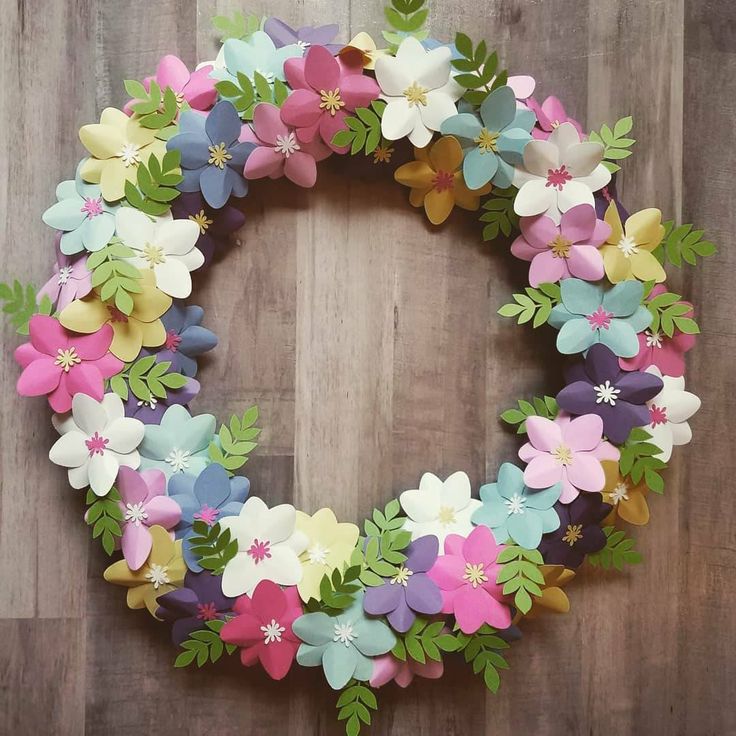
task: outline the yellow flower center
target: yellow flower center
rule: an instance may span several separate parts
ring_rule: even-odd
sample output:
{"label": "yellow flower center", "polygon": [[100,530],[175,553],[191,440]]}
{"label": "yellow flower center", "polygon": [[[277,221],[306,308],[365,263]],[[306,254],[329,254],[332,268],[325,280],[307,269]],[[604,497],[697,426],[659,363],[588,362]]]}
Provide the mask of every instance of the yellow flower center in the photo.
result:
{"label": "yellow flower center", "polygon": [[567,526],[565,535],[562,537],[562,541],[568,543],[571,547],[583,537],[582,532],[582,524],[573,525],[569,524]]}
{"label": "yellow flower center", "polygon": [[553,130],[558,128],[561,124],[559,120],[555,120],[551,122],[551,126],[553,129]]}
{"label": "yellow flower center", "polygon": [[561,444],[560,446],[551,453],[556,460],[562,465],[566,466],[571,464],[573,459],[573,454],[570,448]]}
{"label": "yellow flower center", "polygon": [[205,234],[209,226],[213,224],[213,220],[208,219],[203,209],[195,215],[189,215],[188,219],[196,223],[200,230],[200,234]]}
{"label": "yellow flower center", "polygon": [[450,507],[444,506],[439,508],[438,517],[438,522],[444,526],[455,523],[456,519],[455,515],[455,511]]}
{"label": "yellow flower center", "polygon": [[181,108],[181,107],[184,102],[185,98],[183,92],[175,92],[175,97],[177,105],[177,107]]}
{"label": "yellow flower center", "polygon": [[572,241],[565,238],[559,233],[548,245],[552,252],[554,258],[569,258],[571,246],[573,245]]}
{"label": "yellow flower center", "polygon": [[394,149],[389,145],[378,145],[374,151],[374,163],[386,163],[390,162]]}
{"label": "yellow flower center", "polygon": [[54,363],[62,368],[64,372],[68,373],[73,366],[82,362],[81,358],[78,356],[74,347],[71,347],[67,349],[62,349],[60,347],[57,351],[57,357],[54,362]]}
{"label": "yellow flower center", "polygon": [[137,166],[140,162],[140,147],[135,144],[125,142],[117,156],[121,159],[125,168],[132,166]]}
{"label": "yellow flower center", "polygon": [[401,565],[398,569],[396,575],[391,579],[390,584],[395,585],[393,584],[401,585],[407,587],[408,583],[408,579],[414,574],[413,571]]}
{"label": "yellow flower center", "polygon": [[341,99],[339,87],[332,90],[320,90],[320,98],[321,96],[320,108],[328,111],[333,117],[343,107],[345,106],[345,102]]}
{"label": "yellow flower center", "polygon": [[152,268],[157,265],[165,263],[166,259],[162,247],[147,242],[143,249],[142,257],[147,261],[150,268]]}
{"label": "yellow flower center", "polygon": [[484,569],[484,565],[481,563],[476,564],[466,563],[465,571],[463,577],[463,579],[469,582],[473,588],[476,588],[483,583],[488,581],[488,578],[485,574]]}
{"label": "yellow flower center", "polygon": [[417,82],[413,82],[403,93],[411,106],[427,106],[427,94],[429,90],[422,87]]}
{"label": "yellow flower center", "polygon": [[500,134],[496,132],[490,132],[484,127],[479,134],[474,140],[474,141],[478,146],[482,153],[497,152],[497,142]]}
{"label": "yellow flower center", "polygon": [[210,146],[209,149],[210,157],[208,161],[208,164],[216,166],[223,170],[227,162],[227,161],[232,159],[232,155],[228,152],[224,143],[219,143],[221,144]]}

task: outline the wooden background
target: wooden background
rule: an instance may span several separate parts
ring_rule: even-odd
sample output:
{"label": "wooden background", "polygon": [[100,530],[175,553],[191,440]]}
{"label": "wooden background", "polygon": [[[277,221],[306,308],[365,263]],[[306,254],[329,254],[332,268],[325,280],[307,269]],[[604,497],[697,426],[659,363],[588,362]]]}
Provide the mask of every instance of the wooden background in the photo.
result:
{"label": "wooden background", "polygon": [[[632,112],[639,146],[626,168],[623,195],[630,207],[659,206],[665,215],[704,226],[721,251],[702,268],[674,274],[669,284],[694,300],[704,333],[689,360],[689,385],[704,398],[691,446],[675,453],[664,498],[652,498],[652,524],[636,534],[647,564],[620,575],[586,570],[571,587],[572,614],[531,623],[510,656],[512,667],[495,697],[460,663],[449,664],[444,680],[382,690],[373,734],[735,734],[734,499],[735,454],[728,436],[736,409],[734,369],[734,209],[736,82],[736,12],[730,0],[432,0],[431,27],[441,37],[458,28],[488,39],[511,69],[536,76],[539,96],[555,93],[590,127]],[[309,512],[329,503],[345,519],[354,520],[416,482],[424,469],[443,475],[464,468],[476,484],[494,476],[499,463],[514,458],[519,443],[496,419],[513,398],[559,389],[559,367],[548,365],[553,331],[517,328],[494,312],[523,281],[524,269],[498,247],[483,246],[474,216],[454,216],[442,230],[430,231],[386,169],[366,167],[348,178],[332,159],[314,192],[260,182],[244,205],[249,220],[230,256],[199,280],[196,298],[223,344],[203,368],[204,388],[194,408],[223,416],[257,402],[261,408],[265,442],[247,468],[255,492],[271,503],[290,501]],[[0,417],[0,732],[18,734],[254,734],[337,734],[333,695],[315,670],[276,685],[234,661],[202,672],[174,671],[166,632],[144,613],[126,610],[123,591],[101,581],[106,559],[81,521],[82,501],[44,456],[54,438],[45,401],[17,399],[12,390],[18,373],[9,355],[19,340],[3,322],[2,401]],[[1,0],[0,143],[1,276],[43,282],[50,266],[51,236],[40,220],[59,180],[71,177],[82,151],[76,129],[125,99],[121,80],[150,74],[162,53],[177,52],[189,65],[216,52],[210,16],[239,7],[232,0]],[[365,29],[377,36],[383,25],[380,0],[260,0],[247,10],[280,15],[293,23],[338,22],[346,35]]]}

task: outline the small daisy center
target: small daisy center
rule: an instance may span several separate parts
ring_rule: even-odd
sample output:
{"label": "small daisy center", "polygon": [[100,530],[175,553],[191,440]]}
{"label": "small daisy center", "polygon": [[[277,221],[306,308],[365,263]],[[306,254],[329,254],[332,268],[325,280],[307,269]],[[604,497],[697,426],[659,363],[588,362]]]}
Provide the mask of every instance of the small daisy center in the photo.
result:
{"label": "small daisy center", "polygon": [[386,163],[390,162],[394,150],[391,146],[386,144],[386,145],[378,145],[374,151],[374,164],[381,163]]}
{"label": "small daisy center", "polygon": [[208,148],[210,155],[208,162],[208,164],[213,165],[221,169],[224,169],[227,162],[232,159],[232,155],[228,151],[223,141],[221,144],[213,145]]}
{"label": "small daisy center", "polygon": [[90,219],[102,214],[103,212],[102,198],[86,198],[85,196],[83,205],[80,211],[86,214],[86,216]]}
{"label": "small daisy center", "polygon": [[280,643],[282,640],[282,636],[286,630],[285,627],[281,626],[279,622],[272,618],[269,623],[261,626],[260,629],[264,636],[264,644],[268,645],[274,642]]}
{"label": "small daisy center", "polygon": [[471,584],[473,588],[476,588],[489,580],[486,575],[483,563],[471,564],[473,563],[466,563],[465,571],[463,577],[464,580]]}
{"label": "small daisy center", "polygon": [[409,103],[410,106],[427,106],[427,94],[429,90],[421,86],[415,81],[403,93]]}
{"label": "small daisy center", "polygon": [[327,556],[329,552],[329,548],[322,547],[319,543],[315,543],[307,552],[309,564],[326,565],[327,563]]}
{"label": "small daisy center", "polygon": [[181,336],[172,330],[167,332],[165,341],[164,345],[165,349],[176,352],[182,340]]}
{"label": "small daisy center", "polygon": [[219,514],[219,510],[206,504],[204,504],[199,511],[194,514],[192,518],[203,521],[209,526],[213,526],[216,521]]}
{"label": "small daisy center", "polygon": [[561,445],[551,452],[552,455],[561,465],[566,466],[570,465],[573,460],[573,454],[572,450],[568,447],[564,445]]}
{"label": "small daisy center", "polygon": [[653,332],[648,329],[645,333],[646,346],[649,348],[655,348],[660,349],[663,345],[663,335],[659,331]]}
{"label": "small daisy center", "polygon": [[606,311],[601,304],[596,311],[586,316],[590,326],[591,330],[608,329],[614,316],[613,313]]}
{"label": "small daisy center", "polygon": [[603,403],[608,404],[611,406],[615,406],[618,399],[618,395],[622,392],[610,383],[610,380],[606,380],[604,383],[594,387],[594,390],[596,394],[596,403],[599,404]]}
{"label": "small daisy center", "polygon": [[649,408],[650,416],[650,426],[654,428],[659,425],[667,424],[668,420],[666,407],[659,407],[655,405],[651,405]]}
{"label": "small daisy center", "polygon": [[623,254],[627,258],[638,253],[639,251],[639,247],[633,237],[628,235],[623,235],[616,246]]}
{"label": "small daisy center", "polygon": [[557,169],[548,169],[546,187],[551,187],[555,188],[559,191],[562,191],[566,184],[574,178],[571,175],[564,164]]}
{"label": "small daisy center", "polygon": [[153,268],[157,265],[165,263],[166,259],[163,248],[157,245],[150,243],[146,243],[143,249],[142,254],[143,259],[147,261],[149,268]]}
{"label": "small daisy center", "polygon": [[127,503],[125,507],[124,517],[125,521],[133,524],[138,527],[149,517],[143,503],[140,502],[135,504]]}
{"label": "small daisy center", "polygon": [[210,603],[197,604],[197,619],[207,621],[215,620],[217,617],[217,609],[214,602],[208,602]]}
{"label": "small daisy center", "polygon": [[613,505],[617,505],[621,501],[625,500],[629,500],[628,487],[626,483],[622,481],[615,486],[610,495],[610,500]]}
{"label": "small daisy center", "polygon": [[189,468],[191,452],[186,450],[182,450],[177,448],[173,448],[164,460],[172,467],[174,473],[182,472]]}
{"label": "small daisy center", "polygon": [[58,284],[61,286],[66,285],[72,276],[73,272],[73,267],[69,266],[65,266],[59,269],[58,278]]}
{"label": "small daisy center", "polygon": [[168,567],[160,565],[154,563],[154,564],[149,565],[148,570],[145,575],[145,578],[150,581],[156,591],[161,586],[170,582],[170,579],[168,575]]}
{"label": "small daisy center", "polygon": [[70,347],[66,349],[59,348],[57,351],[57,356],[54,363],[62,368],[64,372],[68,373],[72,367],[82,362],[81,358],[78,356],[74,347]]}
{"label": "small daisy center", "polygon": [[583,537],[582,530],[582,524],[568,524],[564,535],[561,540],[568,543],[571,547]]}
{"label": "small daisy center", "polygon": [[455,510],[451,507],[446,506],[442,506],[439,510],[437,518],[440,524],[444,526],[456,523],[456,519]]}
{"label": "small daisy center", "polygon": [[341,99],[339,87],[332,90],[320,90],[320,97],[321,101],[319,107],[328,112],[334,117],[339,110],[344,107],[346,103]]}
{"label": "small daisy center", "polygon": [[403,587],[407,587],[409,578],[415,573],[403,565],[400,565],[395,576],[389,581],[391,585],[397,584],[398,585],[402,585]]}
{"label": "small daisy center", "polygon": [[131,143],[124,143],[118,155],[122,160],[124,167],[136,166],[141,162],[140,155],[140,148],[138,145]]}
{"label": "small daisy center", "polygon": [[557,119],[553,121],[552,120],[550,124],[553,130],[557,129],[561,124],[561,122]]}
{"label": "small daisy center", "polygon": [[94,456],[95,454],[104,455],[109,439],[102,436],[96,431],[92,436],[85,440],[85,444],[89,452],[90,457]]}
{"label": "small daisy center", "polygon": [[521,515],[525,513],[526,500],[522,495],[517,493],[505,501],[509,515]]}
{"label": "small daisy center", "polygon": [[300,49],[304,50],[310,47],[311,44],[309,42],[301,40],[297,40],[296,44]]}
{"label": "small daisy center", "polygon": [[347,648],[357,637],[354,631],[353,625],[350,623],[343,624],[337,623],[334,626],[334,632],[333,641],[343,643]]}
{"label": "small daisy center", "polygon": [[482,153],[497,152],[497,142],[500,135],[498,132],[493,132],[489,131],[484,126],[474,141]]}
{"label": "small daisy center", "polygon": [[564,258],[566,259],[570,257],[570,250],[573,244],[571,240],[565,238],[559,233],[548,245],[548,247],[552,252],[553,257],[558,258]]}
{"label": "small daisy center", "polygon": [[247,553],[253,560],[256,565],[257,565],[266,559],[270,559],[272,557],[269,540],[261,541],[256,538],[255,537],[250,547],[247,551]]}
{"label": "small daisy center", "polygon": [[151,395],[148,399],[144,400],[142,399],[137,402],[137,407],[146,407],[151,409],[155,409],[158,403],[158,399],[155,396]]}
{"label": "small daisy center", "polygon": [[203,235],[213,223],[213,220],[208,218],[203,208],[197,214],[189,215],[188,219],[194,222],[198,225],[200,231],[200,235]]}
{"label": "small daisy center", "polygon": [[280,135],[276,136],[276,144],[274,148],[275,151],[283,155],[287,159],[296,152],[300,150],[300,146],[296,139],[295,133],[293,131],[284,136]]}

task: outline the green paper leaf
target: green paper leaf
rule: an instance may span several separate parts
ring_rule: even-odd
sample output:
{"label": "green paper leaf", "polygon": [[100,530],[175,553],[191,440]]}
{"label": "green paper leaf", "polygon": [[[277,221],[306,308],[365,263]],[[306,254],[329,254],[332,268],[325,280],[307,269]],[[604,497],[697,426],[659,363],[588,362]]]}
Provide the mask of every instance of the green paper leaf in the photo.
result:
{"label": "green paper leaf", "polygon": [[227,529],[222,531],[219,522],[211,526],[202,521],[196,521],[193,525],[194,535],[190,539],[191,550],[199,563],[204,569],[211,571],[213,575],[221,575],[228,562],[236,556],[238,549],[237,540],[231,540],[231,532]]}
{"label": "green paper leaf", "polygon": [[160,162],[152,155],[146,164],[139,164],[137,170],[137,181],[135,185],[128,180],[125,185],[125,200],[123,204],[133,207],[150,216],[161,216],[170,211],[170,203],[180,195],[180,191],[176,188],[183,180],[180,167],[181,155],[178,150],[169,150]]}
{"label": "green paper leaf", "polygon": [[85,522],[92,527],[92,535],[94,539],[99,538],[106,553],[111,556],[115,550],[116,540],[122,536],[122,530],[120,523],[124,519],[122,511],[119,506],[120,496],[116,488],[112,487],[105,496],[98,496],[89,488],[86,497],[87,511],[85,515]]}
{"label": "green paper leaf", "polygon": [[625,565],[639,564],[642,560],[641,554],[633,548],[635,543],[633,539],[627,537],[624,531],[616,531],[613,525],[602,528],[606,538],[606,546],[600,551],[587,556],[588,562],[595,567],[601,567],[607,570],[612,567],[621,572]]}
{"label": "green paper leaf", "polygon": [[514,186],[504,189],[493,188],[492,196],[482,205],[483,212],[479,218],[481,222],[486,223],[483,230],[483,240],[487,242],[496,240],[501,234],[507,238],[518,228],[519,218],[514,209],[514,199],[518,190]]}
{"label": "green paper leaf", "polygon": [[18,280],[14,280],[12,285],[0,282],[0,301],[4,302],[2,310],[6,315],[18,334],[29,335],[29,322],[32,316],[38,314],[50,317],[53,313],[53,306],[49,298],[44,295],[39,300],[35,287],[30,284],[23,286]]}
{"label": "green paper leaf", "polygon": [[649,489],[660,494],[664,492],[664,482],[660,474],[667,466],[665,462],[655,457],[661,452],[660,448],[651,442],[652,436],[642,428],[634,428],[624,444],[620,449],[619,470],[622,476],[630,475],[634,484],[640,483],[643,479]]}
{"label": "green paper leaf", "polygon": [[631,147],[636,143],[635,139],[625,137],[633,129],[633,119],[630,115],[617,121],[612,129],[604,123],[599,132],[593,131],[589,134],[589,141],[600,143],[604,146],[603,164],[613,173],[619,171],[621,167],[613,162],[627,158],[632,154]]}
{"label": "green paper leaf", "polygon": [[254,15],[244,15],[240,11],[235,11],[232,16],[220,15],[212,17],[212,23],[214,27],[220,34],[220,41],[223,43],[229,39],[247,40],[256,31],[262,29],[265,18]]}
{"label": "green paper leaf", "polygon": [[258,443],[252,441],[260,432],[260,428],[252,427],[258,417],[258,408],[254,406],[248,409],[241,418],[236,415],[232,416],[228,423],[221,425],[217,438],[219,442],[212,442],[209,447],[209,456],[212,461],[221,465],[227,470],[229,475],[233,475],[233,471],[239,469],[247,462],[249,454],[256,448]]}
{"label": "green paper leaf", "polygon": [[341,147],[349,146],[351,155],[356,155],[362,151],[366,155],[372,154],[378,146],[381,140],[381,117],[386,106],[385,102],[381,100],[374,100],[369,108],[356,108],[354,116],[349,116],[345,118],[346,129],[337,132],[332,140],[333,145]]}
{"label": "green paper leaf", "polygon": [[[474,48],[471,40],[466,34],[458,33],[455,39],[455,45],[462,58],[452,60],[452,65],[459,73],[453,78],[457,83],[466,89],[463,99],[473,105],[480,106],[491,91],[504,84],[509,76],[506,69],[498,69],[498,54],[494,51],[488,54],[488,46],[483,40]],[[497,238],[497,233],[493,234],[494,228],[487,229],[490,236],[485,240],[491,240]]]}
{"label": "green paper leaf", "polygon": [[560,301],[559,284],[541,284],[539,288],[526,287],[524,294],[512,294],[514,302],[502,306],[498,311],[501,316],[516,317],[518,324],[524,324],[531,321],[534,328],[540,327],[547,322],[553,308]]}
{"label": "green paper leaf", "polygon": [[693,230],[693,224],[687,224],[678,226],[672,221],[663,222],[665,233],[662,242],[653,252],[661,263],[670,263],[679,268],[685,263],[692,266],[698,264],[698,258],[705,258],[713,256],[717,251],[715,244],[710,241],[702,239],[704,230]]}
{"label": "green paper leaf", "polygon": [[559,412],[559,408],[557,404],[556,399],[550,396],[544,396],[543,398],[535,397],[532,399],[532,403],[522,400],[517,400],[518,409],[509,409],[501,413],[500,418],[506,423],[517,427],[517,433],[521,434],[526,432],[526,419],[530,416],[541,416],[548,419],[554,419]]}
{"label": "green paper leaf", "polygon": [[338,711],[337,717],[339,721],[345,721],[345,729],[347,736],[358,736],[361,730],[361,723],[371,725],[371,710],[376,711],[378,707],[377,699],[373,691],[368,687],[359,683],[353,678],[341,692],[336,704]]}

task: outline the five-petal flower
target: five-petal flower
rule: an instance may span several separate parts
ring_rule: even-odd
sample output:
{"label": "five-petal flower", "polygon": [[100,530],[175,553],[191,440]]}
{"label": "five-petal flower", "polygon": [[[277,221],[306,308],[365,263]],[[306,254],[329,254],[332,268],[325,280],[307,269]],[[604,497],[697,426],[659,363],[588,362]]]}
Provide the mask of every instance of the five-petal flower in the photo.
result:
{"label": "five-petal flower", "polygon": [[571,123],[582,138],[583,132],[582,127],[579,122],[568,116],[562,103],[556,96],[549,96],[540,104],[533,98],[526,99],[526,103],[536,116],[537,120],[537,124],[532,131],[532,136],[536,139],[547,140],[554,131],[563,123]]}

